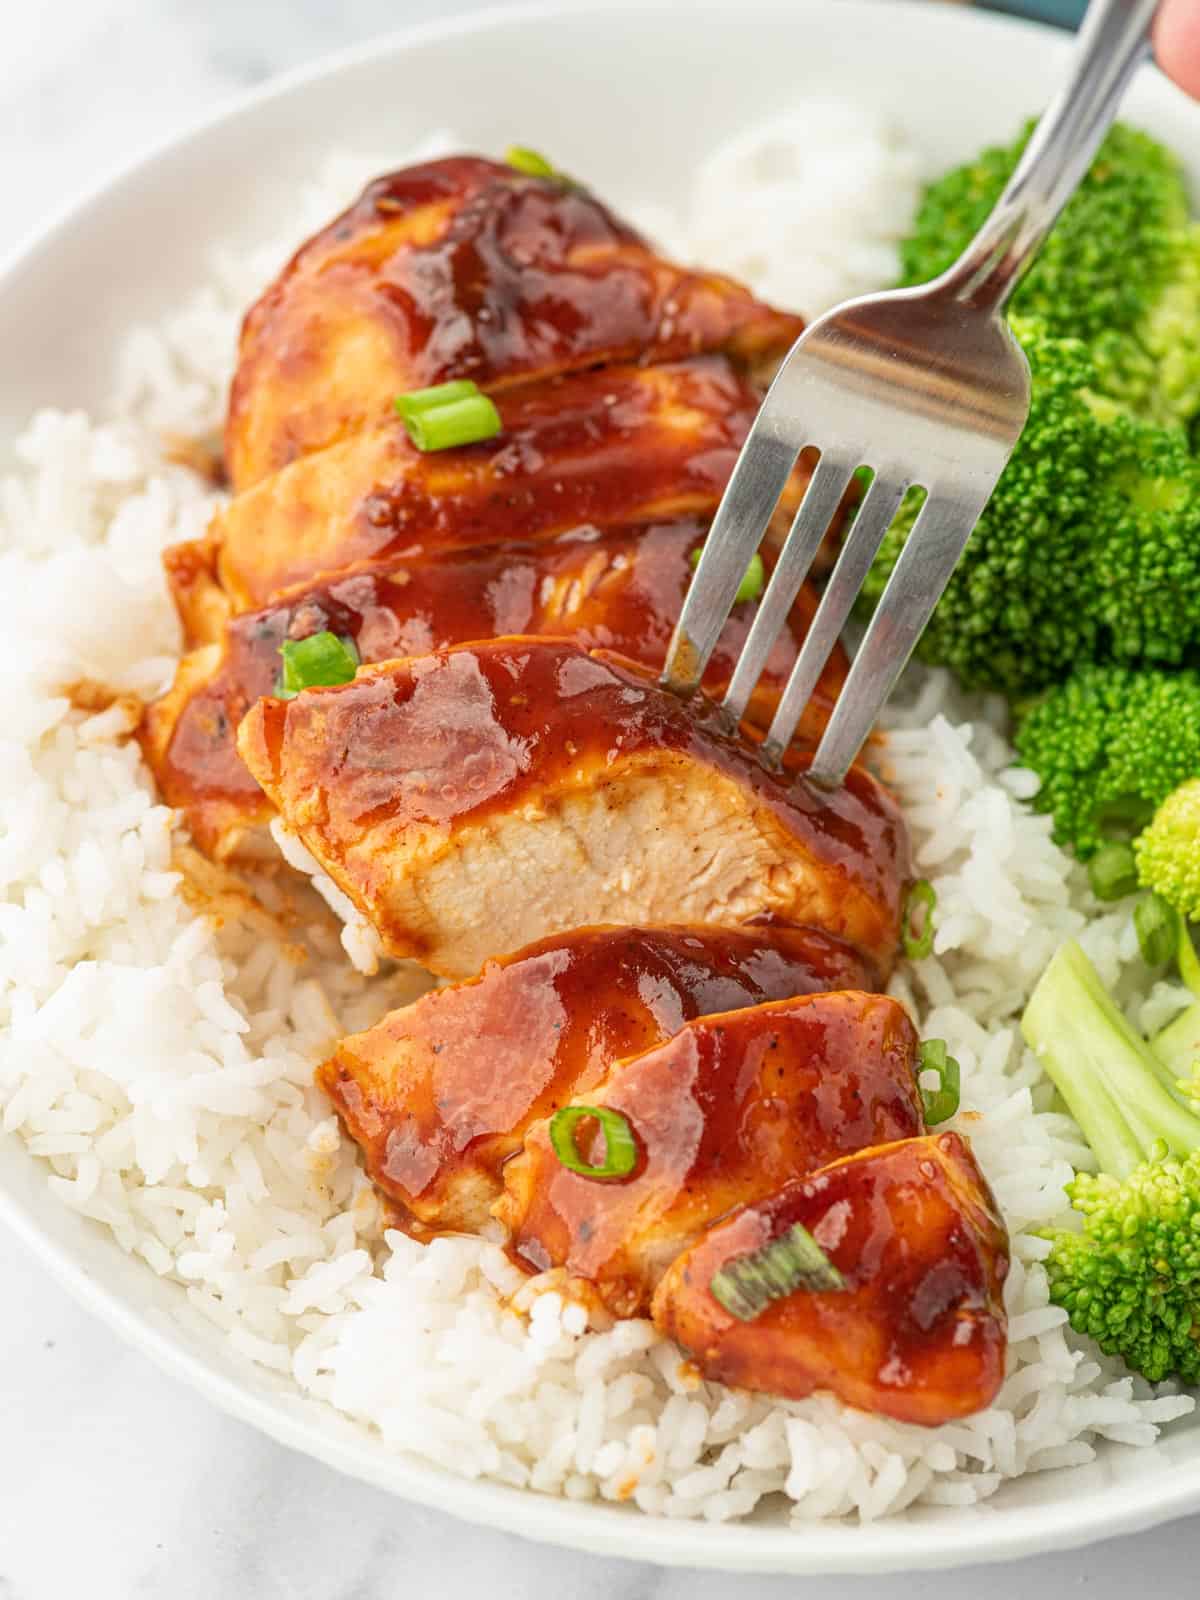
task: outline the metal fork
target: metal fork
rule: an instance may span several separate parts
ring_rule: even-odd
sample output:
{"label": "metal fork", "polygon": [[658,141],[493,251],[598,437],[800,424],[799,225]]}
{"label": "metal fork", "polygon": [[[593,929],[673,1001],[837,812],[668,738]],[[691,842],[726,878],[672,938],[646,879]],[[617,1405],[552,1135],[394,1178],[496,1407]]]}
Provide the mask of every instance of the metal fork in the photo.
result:
{"label": "metal fork", "polygon": [[848,301],[811,324],[785,358],[748,435],[714,520],[669,649],[662,682],[680,693],[695,690],[801,449],[815,445],[821,452],[722,704],[738,722],[856,468],[874,471],[762,746],[763,760],[778,765],[884,536],[910,486],[923,487],[927,496],[874,614],[809,770],[812,780],[831,786],[842,782],[928,621],[1027,419],[1030,389],[1029,366],[1003,315],[1004,305],[1066,202],[1083,177],[1147,48],[1157,0],[1092,0],[1080,33],[1069,81],[1046,112],[992,213],[958,262],[928,285]]}

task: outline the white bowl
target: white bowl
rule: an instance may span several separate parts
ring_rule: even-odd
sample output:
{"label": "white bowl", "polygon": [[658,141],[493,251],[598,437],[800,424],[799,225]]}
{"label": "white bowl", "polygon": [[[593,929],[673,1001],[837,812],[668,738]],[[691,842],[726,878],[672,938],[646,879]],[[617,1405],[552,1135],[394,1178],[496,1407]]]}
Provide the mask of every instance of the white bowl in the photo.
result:
{"label": "white bowl", "polygon": [[[622,6],[594,3],[479,16],[378,43],[273,86],[134,165],[74,204],[0,269],[0,441],[38,405],[103,407],[117,341],[129,323],[163,314],[198,284],[215,241],[247,242],[287,230],[290,190],[330,146],[407,149],[432,129],[450,125],[481,150],[501,150],[515,139],[549,149],[566,168],[586,173],[602,194],[669,197],[699,153],[746,123],[810,92],[866,97],[886,107],[934,160],[952,162],[991,139],[1005,140],[1057,87],[1070,44],[1064,36],[1033,26],[925,4],[747,0],[682,7],[665,0]],[[817,1524],[794,1528],[767,1514],[737,1526],[670,1522],[607,1504],[582,1505],[454,1476],[384,1449],[381,1441],[229,1352],[174,1288],[122,1253],[109,1236],[53,1200],[41,1166],[11,1137],[0,1140],[0,1214],[81,1300],[169,1371],[192,1383],[217,1404],[291,1446],[410,1499],[537,1538],[642,1560],[753,1571],[887,1571],[1014,1557],[1134,1530],[1200,1508],[1200,1416],[1148,1452],[1110,1448],[1095,1465],[1012,1482],[979,1509],[917,1512],[875,1525]],[[1126,113],[1172,144],[1200,175],[1200,110],[1147,70],[1131,92]]]}

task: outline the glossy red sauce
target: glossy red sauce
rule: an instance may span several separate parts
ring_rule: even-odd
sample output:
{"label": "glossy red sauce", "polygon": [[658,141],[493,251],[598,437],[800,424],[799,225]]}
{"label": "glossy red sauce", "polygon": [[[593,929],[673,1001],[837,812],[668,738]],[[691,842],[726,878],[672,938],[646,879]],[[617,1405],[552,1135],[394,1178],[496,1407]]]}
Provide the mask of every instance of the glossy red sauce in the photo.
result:
{"label": "glossy red sauce", "polygon": [[[526,537],[574,526],[606,527],[630,519],[665,500],[698,499],[700,511],[716,503],[758,408],[760,397],[733,373],[721,356],[647,369],[608,369],[553,379],[498,398],[503,432],[491,441],[454,454],[421,455],[404,436],[397,447],[414,469],[369,496],[356,512],[349,550],[384,558],[395,548],[478,545],[498,536]],[[481,472],[461,473],[460,463],[475,457],[486,464]]]}
{"label": "glossy red sauce", "polygon": [[320,454],[308,457],[238,497],[214,522],[220,580],[236,610],[261,605],[283,589],[352,567],[515,539],[541,539],[586,526],[603,529],[684,515],[710,516],[715,510],[760,400],[720,356],[648,368],[612,368],[551,379],[498,398],[503,431],[488,441],[440,452],[420,453],[395,415]]}
{"label": "glossy red sauce", "polygon": [[[230,409],[229,442],[233,482],[239,488],[332,439],[388,402],[391,394],[465,376],[488,387],[624,359],[660,360],[726,347],[750,357],[786,349],[801,332],[801,319],[773,311],[727,278],[670,266],[639,235],[581,187],[524,175],[502,164],[462,155],[408,168],[370,183],[357,203],[306,244],[246,318]],[[307,411],[288,403],[287,395],[305,386],[313,391]],[[322,375],[333,380],[322,407],[318,384]],[[364,329],[370,329],[374,348],[363,350]]]}
{"label": "glossy red sauce", "polygon": [[[391,318],[389,331],[404,348],[423,384],[460,376],[485,381],[624,350],[639,350],[660,338],[662,315],[645,268],[646,241],[586,191],[518,173],[500,163],[462,158],[439,164],[439,173],[411,169],[373,182],[335,230],[345,238],[371,232],[396,214],[456,193],[459,199],[440,238],[380,263],[377,280],[381,306]],[[691,347],[687,328],[674,334],[685,351]]]}
{"label": "glossy red sauce", "polygon": [[[660,667],[693,570],[690,556],[703,544],[705,525],[689,520],[604,534],[586,529],[543,544],[508,543],[346,576],[302,591],[264,609],[236,617],[227,626],[222,658],[214,674],[178,710],[168,741],[150,755],[164,798],[187,812],[189,826],[201,849],[221,853],[220,835],[239,821],[251,826],[271,809],[235,749],[236,726],[257,698],[271,694],[279,672],[281,644],[325,630],[353,639],[364,663],[417,655],[471,640],[507,635],[567,634],[585,647],[604,647],[654,668]],[[793,609],[791,622],[770,656],[750,715],[769,720],[815,608],[815,596],[805,588]],[[753,601],[735,607],[714,652],[704,685],[714,697],[726,686],[758,609]],[[802,731],[815,738],[844,679],[845,659],[839,648],[825,671]]]}
{"label": "glossy red sauce", "polygon": [[[706,1377],[795,1399],[827,1387],[852,1406],[931,1426],[984,1409],[995,1396],[1005,1375],[1006,1324],[1002,1292],[1008,1268],[1008,1241],[995,1201],[964,1139],[952,1132],[866,1150],[735,1212],[672,1266],[654,1298],[654,1320],[693,1354]],[[710,1286],[715,1273],[781,1237],[799,1222],[846,1280],[844,1291],[817,1293],[801,1290],[773,1303],[751,1321],[738,1321],[713,1297]]]}
{"label": "glossy red sauce", "polygon": [[635,666],[603,651],[588,652],[567,641],[498,639],[361,671],[352,684],[307,692],[291,702],[261,701],[242,725],[241,752],[286,813],[291,797],[322,796],[312,835],[336,854],[345,842],[382,823],[399,830],[414,825],[456,826],[536,799],[582,772],[595,772],[643,752],[683,754],[726,774],[748,790],[825,867],[844,876],[846,893],[862,893],[878,905],[880,926],[895,926],[909,869],[907,835],[900,812],[885,791],[860,769],[852,770],[843,786],[831,793],[809,785],[802,773],[778,776],[764,768],[743,742],[726,734],[717,713],[676,697]]}
{"label": "glossy red sauce", "polygon": [[546,941],[486,967],[478,979],[432,992],[363,1033],[346,1038],[317,1074],[351,1134],[364,1150],[367,1170],[381,1189],[429,1228],[471,1228],[486,1222],[490,1203],[500,1194],[500,1167],[519,1147],[529,1125],[600,1082],[614,1061],[658,1045],[696,1017],[820,990],[863,987],[875,981],[865,962],[847,946],[815,930],[798,928],[744,932],[632,928],[586,929]]}
{"label": "glossy red sauce", "polygon": [[[916,1077],[917,1034],[899,1003],[883,996],[841,991],[774,1003],[690,1022],[667,1042],[616,1067],[590,1101],[623,1114],[639,1146],[639,1166],[627,1177],[602,1181],[561,1166],[544,1123],[529,1131],[523,1154],[506,1169],[503,1218],[512,1228],[515,1253],[534,1269],[558,1266],[595,1282],[617,1311],[644,1309],[660,1271],[704,1229],[736,1205],[752,1201],[848,1152],[925,1131]],[[580,1141],[581,1152],[594,1165],[602,1157],[602,1134],[590,1145]]]}

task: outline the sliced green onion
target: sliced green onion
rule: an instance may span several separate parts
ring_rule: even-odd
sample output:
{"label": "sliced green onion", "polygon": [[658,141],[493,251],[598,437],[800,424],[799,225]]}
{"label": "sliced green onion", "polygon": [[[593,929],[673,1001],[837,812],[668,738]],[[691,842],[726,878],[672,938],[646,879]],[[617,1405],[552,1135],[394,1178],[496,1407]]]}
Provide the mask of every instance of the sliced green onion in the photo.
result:
{"label": "sliced green onion", "polygon": [[802,1224],[794,1223],[788,1231],[759,1249],[734,1260],[717,1272],[710,1281],[709,1288],[713,1296],[732,1316],[742,1321],[752,1321],[772,1303],[796,1292],[838,1292],[846,1289],[845,1279]]}
{"label": "sliced green onion", "polygon": [[492,400],[482,392],[473,380],[450,381],[397,396],[393,404],[415,446],[424,452],[435,451],[480,441],[494,436],[502,430],[501,418]]}
{"label": "sliced green onion", "polygon": [[1138,880],[1135,854],[1130,844],[1114,841],[1101,847],[1088,863],[1089,880],[1095,897],[1103,901],[1114,901],[1129,895],[1137,888]]}
{"label": "sliced green onion", "polygon": [[[902,919],[902,943],[906,957],[913,960],[925,958],[932,953],[937,899],[936,893],[928,880],[920,879],[913,883],[906,899]],[[914,916],[919,913],[919,927],[914,927]]]}
{"label": "sliced green onion", "polygon": [[734,598],[734,604],[740,604],[755,600],[762,594],[765,584],[765,572],[761,555],[756,552],[751,558]]}
{"label": "sliced green onion", "polygon": [[501,418],[492,400],[485,394],[476,392],[444,402],[422,407],[403,416],[406,429],[414,445],[422,452],[432,452],[483,441],[497,435],[502,429]]}
{"label": "sliced green onion", "polygon": [[1159,966],[1168,963],[1177,953],[1179,934],[1179,913],[1158,895],[1151,893],[1138,901],[1134,908],[1133,920],[1142,957],[1148,965]]}
{"label": "sliced green onion", "polygon": [[514,145],[509,147],[505,158],[508,165],[523,174],[552,181],[568,190],[576,190],[582,187],[574,178],[555,166],[540,152],[529,147]]}
{"label": "sliced green onion", "polygon": [[505,160],[507,165],[527,175],[546,178],[558,178],[562,175],[540,152],[530,147],[511,145],[506,153]]}
{"label": "sliced green onion", "polygon": [[279,649],[283,664],[274,691],[276,698],[291,699],[304,689],[319,686],[329,686],[348,682],[354,678],[360,659],[353,640],[348,637],[339,637],[328,631],[323,631],[302,640],[284,642]]}
{"label": "sliced green onion", "polygon": [[[960,1104],[961,1069],[957,1060],[948,1054],[946,1043],[938,1038],[922,1042],[918,1054],[918,1084],[922,1099],[926,1124],[932,1127],[946,1121],[956,1113]],[[921,1076],[928,1072],[937,1075],[937,1087],[932,1089],[919,1082]]]}
{"label": "sliced green onion", "polygon": [[[751,558],[734,598],[734,605],[756,600],[761,595],[765,586],[765,570],[761,555],[756,552]],[[703,546],[690,553],[690,561],[693,568],[697,568],[703,553]]]}
{"label": "sliced green onion", "polygon": [[[550,1118],[549,1135],[554,1153],[564,1167],[582,1176],[596,1178],[622,1177],[633,1171],[638,1159],[637,1142],[628,1119],[620,1112],[607,1108],[582,1105],[572,1105],[560,1109]],[[604,1135],[605,1153],[603,1162],[598,1165],[589,1164],[580,1154],[576,1142],[576,1130],[580,1122],[590,1118],[598,1122]]]}
{"label": "sliced green onion", "polygon": [[395,411],[406,421],[422,412],[450,402],[470,397],[480,393],[478,386],[471,380],[453,380],[397,396],[394,402]]}

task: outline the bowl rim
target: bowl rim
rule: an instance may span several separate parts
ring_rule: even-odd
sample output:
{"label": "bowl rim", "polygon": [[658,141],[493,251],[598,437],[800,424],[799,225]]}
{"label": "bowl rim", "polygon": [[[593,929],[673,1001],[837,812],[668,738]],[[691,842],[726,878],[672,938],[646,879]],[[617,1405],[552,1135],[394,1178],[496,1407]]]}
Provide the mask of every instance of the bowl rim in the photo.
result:
{"label": "bowl rim", "polygon": [[[487,1480],[461,1477],[401,1452],[386,1451],[376,1436],[328,1428],[315,1415],[320,1405],[295,1392],[305,1406],[284,1404],[273,1390],[240,1382],[166,1332],[144,1308],[96,1280],[42,1224],[27,1203],[0,1184],[0,1219],[74,1298],[170,1376],[188,1383],[224,1412],[350,1476],[460,1518],[556,1545],[672,1566],[759,1573],[855,1573],[931,1569],[1016,1559],[1051,1549],[1069,1549],[1142,1530],[1200,1509],[1200,1458],[1160,1474],[1121,1477],[1072,1500],[1006,1509],[982,1505],[921,1522],[883,1519],[866,1527],[850,1522],[765,1525],[752,1520],[719,1524],[657,1517],[601,1501],[581,1503]],[[385,57],[397,60],[425,43],[443,43],[576,16],[635,19],[677,11],[681,0],[527,0],[400,27],[303,64],[223,101],[80,185],[0,256],[0,299],[13,275],[67,227],[81,222],[116,190],[222,127],[321,82]],[[937,7],[938,26],[974,34],[1024,33],[1065,54],[1069,38],[1047,24],[963,7]],[[864,21],[884,10],[927,26],[932,9],[924,0],[756,0],[763,10],[858,13]],[[687,0],[690,10],[729,13],[729,0]]]}

